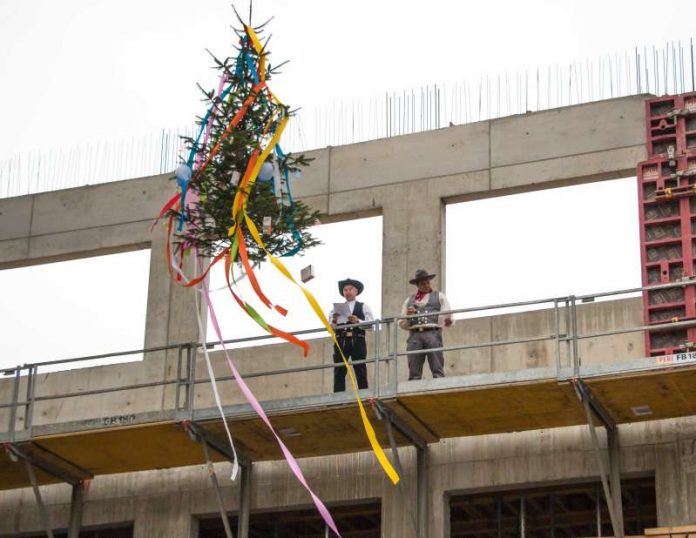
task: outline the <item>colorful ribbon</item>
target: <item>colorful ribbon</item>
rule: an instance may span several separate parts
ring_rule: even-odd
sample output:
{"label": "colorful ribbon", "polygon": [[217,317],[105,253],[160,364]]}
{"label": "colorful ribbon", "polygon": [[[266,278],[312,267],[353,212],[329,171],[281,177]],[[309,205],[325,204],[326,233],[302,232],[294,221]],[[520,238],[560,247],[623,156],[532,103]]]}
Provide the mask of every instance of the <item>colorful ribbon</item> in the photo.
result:
{"label": "colorful ribbon", "polygon": [[[351,386],[357,402],[364,429],[375,456],[393,484],[399,483],[399,476],[380,446],[359,395],[359,390],[352,365],[343,354],[333,329],[311,292],[295,280],[280,260],[269,252],[255,224],[247,213],[248,198],[263,164],[271,155],[283,161],[286,157],[279,145],[279,140],[289,120],[288,110],[267,86],[265,52],[254,30],[246,25],[242,45],[251,44],[258,55],[258,70],[249,52],[243,45],[237,58],[236,73],[240,78],[246,68],[253,79],[253,88],[242,105],[216,140],[211,140],[212,126],[216,116],[217,103],[231,97],[235,79],[229,81],[224,74],[217,89],[218,101],[213,103],[202,120],[200,129],[188,156],[187,163],[192,170],[191,179],[181,186],[181,193],[174,196],[162,207],[159,219],[169,215],[167,248],[166,252],[169,270],[175,279],[187,287],[200,287],[205,300],[212,324],[223,349],[228,365],[244,396],[273,434],[293,473],[309,493],[328,527],[340,536],[329,511],[308,485],[295,459],[276,432],[259,403],[239,373],[224,344],[216,315],[210,300],[206,278],[213,265],[224,260],[227,287],[236,303],[265,331],[301,348],[304,356],[308,355],[309,347],[306,342],[266,322],[256,309],[235,291],[233,265],[235,261],[240,260],[255,294],[264,306],[284,316],[289,312],[283,306],[273,303],[264,293],[248,255],[245,231],[268,258],[277,270],[301,290],[310,306],[329,334],[339,350],[348,372]],[[252,106],[262,105],[270,102],[277,106],[260,133],[260,140],[268,140],[265,146],[261,143],[253,150],[240,179],[231,207],[231,224],[228,231],[230,244],[215,255],[205,268],[200,263],[200,253],[194,248],[199,265],[195,275],[189,279],[183,274],[183,259],[193,245],[186,240],[185,220],[187,209],[203,197],[203,173],[218,153],[226,139],[233,134]],[[217,406],[222,416],[230,443],[233,449],[232,437],[227,426],[207,351],[205,356]],[[288,215],[288,226],[296,244],[285,256],[295,255],[301,248],[301,235]],[[175,248],[172,240],[174,216],[179,216],[178,231],[183,231],[181,240]],[[293,203],[286,166],[283,171],[289,202]],[[275,181],[275,195],[281,198],[280,181]],[[200,185],[199,192],[190,189],[190,185]],[[204,160],[201,148],[209,149]]]}
{"label": "colorful ribbon", "polygon": [[216,315],[211,303],[207,283],[204,281],[201,285],[210,316],[211,322],[224,352],[227,363],[242,393],[251,406],[266,425],[274,436],[291,470],[298,480],[310,495],[317,509],[327,525],[336,535],[341,536],[333,519],[330,513],[322,501],[313,491],[307,482],[295,458],[274,429],[268,417],[260,404],[240,374],[230,356],[226,347],[223,342],[223,338]]}

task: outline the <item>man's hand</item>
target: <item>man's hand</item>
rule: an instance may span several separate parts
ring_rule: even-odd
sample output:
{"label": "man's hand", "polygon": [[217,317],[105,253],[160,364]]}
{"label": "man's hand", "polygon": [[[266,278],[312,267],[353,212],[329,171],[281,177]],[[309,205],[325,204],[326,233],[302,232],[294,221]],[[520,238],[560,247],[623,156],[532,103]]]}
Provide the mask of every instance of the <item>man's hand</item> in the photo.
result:
{"label": "man's hand", "polygon": [[416,313],[416,309],[412,306],[408,306],[406,312],[407,315],[411,315]]}
{"label": "man's hand", "polygon": [[337,323],[339,316],[339,314],[335,312],[332,315],[332,321],[331,323],[335,325]]}
{"label": "man's hand", "polygon": [[450,318],[445,318],[444,323],[445,327],[449,327],[453,324],[453,320]]}
{"label": "man's hand", "polygon": [[356,315],[351,315],[348,317],[348,321],[352,324],[356,324],[360,322],[360,321]]}

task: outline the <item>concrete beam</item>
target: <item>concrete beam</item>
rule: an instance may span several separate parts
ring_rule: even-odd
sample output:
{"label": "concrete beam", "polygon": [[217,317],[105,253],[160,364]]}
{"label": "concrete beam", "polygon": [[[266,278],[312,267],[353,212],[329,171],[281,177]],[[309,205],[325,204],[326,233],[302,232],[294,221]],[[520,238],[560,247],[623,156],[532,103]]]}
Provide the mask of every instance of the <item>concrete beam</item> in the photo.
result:
{"label": "concrete beam", "polygon": [[[395,137],[306,152],[315,161],[293,185],[296,197],[310,201],[331,215],[369,211],[382,206],[382,199],[399,197],[404,184],[427,182],[430,186],[427,194],[433,198],[462,196],[476,192],[494,192],[500,189],[519,188],[533,189],[562,180],[613,178],[631,172],[644,154],[644,96],[632,96]],[[177,190],[166,174],[155,176],[0,200],[0,263],[31,263],[32,259],[74,255],[95,250],[142,243],[150,226],[126,229],[108,244],[101,244],[84,236],[88,230],[152,222],[162,204]],[[38,244],[27,249],[21,241],[27,239]],[[39,237],[64,238],[57,243]]]}
{"label": "concrete beam", "polygon": [[0,200],[0,269],[38,264],[146,248],[151,240],[150,228],[161,206],[175,191],[167,175],[149,177]]}

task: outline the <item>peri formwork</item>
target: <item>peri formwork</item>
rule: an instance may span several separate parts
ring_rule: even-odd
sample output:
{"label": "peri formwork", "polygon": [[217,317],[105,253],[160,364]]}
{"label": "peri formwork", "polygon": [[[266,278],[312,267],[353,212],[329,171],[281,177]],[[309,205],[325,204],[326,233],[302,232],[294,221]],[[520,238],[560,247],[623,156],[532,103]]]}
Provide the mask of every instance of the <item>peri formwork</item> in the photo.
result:
{"label": "peri formwork", "polygon": [[646,132],[647,152],[649,158],[662,156],[666,157],[684,155],[689,153],[696,154],[696,91],[685,94],[650,99],[646,101]]}
{"label": "peri formwork", "polygon": [[696,320],[696,284],[685,282],[696,274],[696,93],[690,93],[646,100],[646,138],[648,158],[637,166],[642,273],[643,286],[685,281],[684,286],[667,289],[643,291],[645,325],[663,325],[658,329],[648,329],[645,335],[646,351],[651,357],[694,349],[696,345],[696,327],[665,328],[664,323]]}

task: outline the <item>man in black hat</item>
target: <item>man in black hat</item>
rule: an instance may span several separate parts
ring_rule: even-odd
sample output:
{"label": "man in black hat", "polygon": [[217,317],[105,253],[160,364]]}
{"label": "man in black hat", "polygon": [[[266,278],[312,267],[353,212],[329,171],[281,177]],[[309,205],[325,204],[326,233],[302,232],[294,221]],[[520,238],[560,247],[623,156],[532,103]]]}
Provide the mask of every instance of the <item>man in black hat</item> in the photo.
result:
{"label": "man in black hat", "polygon": [[[401,315],[424,314],[422,316],[399,320],[400,327],[411,332],[407,341],[407,351],[420,351],[443,347],[442,326],[449,327],[455,324],[451,314],[439,315],[439,311],[447,311],[451,310],[448,300],[443,293],[433,290],[431,286],[431,280],[437,275],[428,273],[425,269],[418,269],[409,283],[417,286],[417,292],[406,299],[403,305]],[[421,379],[425,358],[427,357],[433,378],[444,377],[444,356],[442,351],[429,351],[408,354],[409,380]]]}
{"label": "man in black hat", "polygon": [[[366,359],[367,352],[364,328],[358,327],[342,328],[343,326],[373,321],[374,317],[369,306],[356,300],[357,296],[363,291],[364,287],[360,281],[349,278],[338,282],[339,293],[347,300],[340,312],[336,307],[330,312],[329,317],[334,328],[338,342],[345,357],[352,361],[361,361]],[[334,392],[345,391],[345,379],[347,372],[338,347],[334,344],[333,362],[341,365],[334,367]],[[368,387],[367,378],[367,370],[366,363],[353,365],[356,379],[359,389],[364,389]]]}

